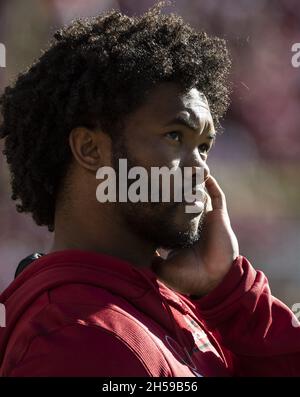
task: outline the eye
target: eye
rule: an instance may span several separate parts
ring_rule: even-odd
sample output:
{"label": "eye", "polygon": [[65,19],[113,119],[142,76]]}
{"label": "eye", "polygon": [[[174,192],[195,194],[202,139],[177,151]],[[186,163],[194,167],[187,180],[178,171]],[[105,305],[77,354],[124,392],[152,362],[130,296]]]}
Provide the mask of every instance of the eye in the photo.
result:
{"label": "eye", "polygon": [[166,138],[167,137],[172,140],[177,142],[181,142],[181,140],[182,136],[180,132],[175,131],[171,131],[166,134]]}
{"label": "eye", "polygon": [[200,153],[208,153],[209,149],[210,151],[210,146],[207,144],[206,143],[199,145],[199,147],[198,148]]}

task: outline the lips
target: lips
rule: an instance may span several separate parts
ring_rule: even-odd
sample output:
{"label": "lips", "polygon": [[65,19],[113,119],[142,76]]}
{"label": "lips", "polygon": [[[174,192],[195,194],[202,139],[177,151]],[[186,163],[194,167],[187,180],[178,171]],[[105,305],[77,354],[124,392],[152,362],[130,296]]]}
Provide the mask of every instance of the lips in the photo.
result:
{"label": "lips", "polygon": [[195,202],[185,205],[185,212],[189,214],[197,214],[202,213],[205,207],[204,202],[200,201],[195,201]]}

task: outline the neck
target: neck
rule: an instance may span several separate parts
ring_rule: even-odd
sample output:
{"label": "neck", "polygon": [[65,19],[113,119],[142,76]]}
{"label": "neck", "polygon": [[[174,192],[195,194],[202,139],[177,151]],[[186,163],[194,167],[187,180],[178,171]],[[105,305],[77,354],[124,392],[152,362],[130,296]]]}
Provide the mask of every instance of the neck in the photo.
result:
{"label": "neck", "polygon": [[73,211],[70,209],[63,211],[58,209],[55,218],[55,229],[54,242],[50,252],[74,249],[97,252],[116,257],[129,262],[138,267],[150,267],[155,253],[155,246],[143,240],[138,236],[130,231],[122,221],[116,218],[116,211],[99,211],[95,220],[95,211],[86,209],[83,216],[83,210]]}

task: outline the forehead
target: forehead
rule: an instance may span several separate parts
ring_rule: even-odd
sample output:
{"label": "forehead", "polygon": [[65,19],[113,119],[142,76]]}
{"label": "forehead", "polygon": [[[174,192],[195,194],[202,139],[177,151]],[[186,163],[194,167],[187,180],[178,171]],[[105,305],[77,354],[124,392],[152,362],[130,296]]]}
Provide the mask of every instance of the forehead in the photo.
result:
{"label": "forehead", "polygon": [[212,129],[213,127],[213,122],[208,103],[205,95],[195,88],[189,90],[184,92],[179,86],[173,83],[162,83],[150,91],[144,102],[130,117],[130,124],[140,125],[148,123],[148,124],[160,126],[164,125],[176,118],[181,118],[194,125],[197,129],[202,130],[208,126]]}

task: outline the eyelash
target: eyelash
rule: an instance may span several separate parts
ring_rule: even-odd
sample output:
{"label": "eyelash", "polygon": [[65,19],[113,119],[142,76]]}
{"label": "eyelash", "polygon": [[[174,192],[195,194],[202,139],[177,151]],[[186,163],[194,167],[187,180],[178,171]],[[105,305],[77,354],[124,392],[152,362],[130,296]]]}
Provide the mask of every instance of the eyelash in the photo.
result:
{"label": "eyelash", "polygon": [[[182,134],[180,132],[176,131],[171,131],[167,133],[166,136],[169,137],[170,137],[171,134],[177,134],[178,136],[178,140],[176,139],[174,139],[174,141],[181,142],[182,136]],[[171,139],[173,140],[172,137]]]}
{"label": "eyelash", "polygon": [[[171,139],[176,142],[181,142],[182,140],[182,136],[181,132],[175,131],[171,131],[166,134],[166,136],[170,138],[170,135],[175,134],[177,135],[178,139]],[[200,154],[201,153],[203,152],[208,153],[210,146],[207,144],[205,143],[198,146]],[[204,147],[206,148],[204,150],[199,148]]]}

